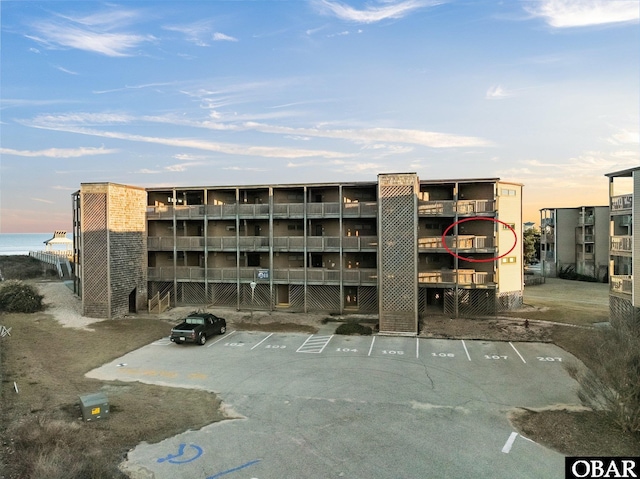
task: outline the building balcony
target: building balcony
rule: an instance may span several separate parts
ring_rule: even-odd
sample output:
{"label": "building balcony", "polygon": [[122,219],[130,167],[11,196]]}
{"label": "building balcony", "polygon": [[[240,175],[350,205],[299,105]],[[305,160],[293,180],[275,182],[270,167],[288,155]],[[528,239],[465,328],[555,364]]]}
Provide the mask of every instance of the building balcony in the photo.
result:
{"label": "building balcony", "polygon": [[426,271],[419,272],[418,279],[420,284],[455,284],[469,286],[493,286],[493,273],[477,271],[470,269],[460,269],[456,270],[448,270]]}
{"label": "building balcony", "polygon": [[546,218],[542,218],[541,223],[541,228],[543,228],[547,226],[554,227],[555,225],[555,218],[553,217],[550,217]]}
{"label": "building balcony", "polygon": [[352,202],[350,203],[343,203],[343,217],[377,217],[378,209],[378,202]]}
{"label": "building balcony", "polygon": [[610,291],[611,293],[615,293],[627,295],[631,295],[633,288],[633,275],[613,275],[609,277]]}
{"label": "building balcony", "polygon": [[284,218],[304,218],[304,203],[274,203],[273,208],[273,217],[281,219]]}
{"label": "building balcony", "polygon": [[576,254],[576,258],[577,262],[593,262],[595,258],[595,257],[594,253],[585,252],[585,253],[581,252],[577,252]]}
{"label": "building balcony", "polygon": [[418,214],[421,216],[455,216],[455,201],[451,200],[437,200],[435,201],[419,201],[418,206]]}
{"label": "building balcony", "polygon": [[[342,248],[346,251],[376,251],[378,246],[378,238],[375,236],[344,236],[342,239]],[[340,249],[340,242],[341,238],[336,236],[309,236],[307,239],[307,250],[317,252],[338,252]]]}
{"label": "building balcony", "polygon": [[173,251],[175,246],[178,251],[203,251],[204,249],[205,238],[200,236],[183,236],[175,238],[175,242],[173,236],[151,236],[147,238],[147,249],[150,251]]}
{"label": "building balcony", "polygon": [[[481,250],[480,252],[493,252],[494,248],[494,244],[493,237],[469,235],[458,235],[457,237],[453,236],[446,236],[445,241],[446,247],[451,250],[462,250],[470,252]],[[425,252],[437,250],[445,250],[445,246],[442,242],[442,236],[431,236],[418,239],[418,247],[420,252]]]}
{"label": "building balcony", "polygon": [[[267,269],[258,267],[246,268],[211,268],[207,269],[199,267],[179,267],[175,268],[170,267],[148,267],[148,281],[187,281],[204,282],[206,270],[206,281],[221,282],[234,282],[239,280],[245,282],[256,280],[258,270]],[[346,269],[342,271],[342,284],[353,285],[377,285],[377,269]],[[306,280],[308,284],[330,284],[339,285],[341,276],[340,270],[320,268],[306,268]],[[305,284],[305,268],[290,268],[288,269],[275,269],[271,271],[274,282],[279,283]]]}
{"label": "building balcony", "polygon": [[418,206],[418,212],[420,216],[454,216],[457,214],[462,216],[484,214],[491,214],[495,213],[495,202],[492,198],[491,200],[461,200],[457,201],[451,200],[419,201]]}
{"label": "building balcony", "polygon": [[595,221],[595,219],[593,215],[580,215],[578,221],[578,225],[581,226],[589,225],[593,225]]}
{"label": "building balcony", "polygon": [[307,218],[338,218],[340,215],[340,203],[336,202],[333,203],[328,202],[324,203],[307,203]]}
{"label": "building balcony", "polygon": [[592,234],[586,234],[576,233],[576,244],[583,244],[594,243],[594,235]]}
{"label": "building balcony", "polygon": [[610,209],[611,213],[617,213],[624,212],[626,213],[631,210],[633,203],[633,194],[628,194],[624,195],[615,196],[611,197],[611,204]]}
{"label": "building balcony", "polygon": [[489,214],[495,212],[495,202],[492,198],[491,200],[459,200],[456,207],[458,215],[466,215]]}
{"label": "building balcony", "polygon": [[610,239],[610,252],[613,256],[619,253],[632,253],[633,247],[633,236],[611,236]]}

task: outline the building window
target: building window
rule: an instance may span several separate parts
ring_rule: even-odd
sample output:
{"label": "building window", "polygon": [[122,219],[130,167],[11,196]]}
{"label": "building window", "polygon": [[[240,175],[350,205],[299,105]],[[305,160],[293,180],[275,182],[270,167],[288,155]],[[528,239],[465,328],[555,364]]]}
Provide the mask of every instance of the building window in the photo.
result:
{"label": "building window", "polygon": [[505,257],[501,258],[501,263],[503,264],[516,263],[516,257],[514,256],[508,256],[510,257]]}
{"label": "building window", "polygon": [[502,224],[502,228],[503,230],[514,229],[515,231],[515,223],[504,223],[506,224]]}
{"label": "building window", "polygon": [[517,193],[515,189],[511,189],[503,188],[501,190],[501,195],[504,196],[516,196]]}

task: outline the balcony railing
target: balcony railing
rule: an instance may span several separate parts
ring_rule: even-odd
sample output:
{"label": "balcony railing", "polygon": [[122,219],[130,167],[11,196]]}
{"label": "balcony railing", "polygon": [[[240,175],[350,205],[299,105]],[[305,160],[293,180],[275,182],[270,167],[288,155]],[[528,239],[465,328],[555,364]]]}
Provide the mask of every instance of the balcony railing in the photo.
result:
{"label": "balcony railing", "polygon": [[633,194],[625,194],[627,195],[622,195],[611,197],[611,212],[626,210],[632,208],[633,200]]}
{"label": "balcony railing", "polygon": [[[195,267],[176,267],[174,276],[174,267],[148,267],[148,281],[169,281],[178,280],[205,281],[205,268]],[[251,281],[255,279],[257,270],[266,268],[210,268],[206,270],[208,281]],[[377,269],[344,269],[342,275],[344,284],[367,284],[372,285],[377,283]],[[307,283],[323,283],[340,284],[340,271],[336,270],[320,268],[306,268]],[[272,269],[273,280],[277,282],[296,283],[303,283],[305,279],[305,268],[291,268],[287,269]]]}
{"label": "balcony railing", "polygon": [[586,253],[581,252],[577,252],[576,255],[576,259],[578,262],[589,261],[593,261],[595,257],[594,253],[584,252]]}
{"label": "balcony railing", "polygon": [[457,210],[458,214],[462,215],[466,215],[484,213],[491,213],[495,211],[495,200],[461,200],[457,202]]}
{"label": "balcony railing", "polygon": [[340,203],[337,202],[333,203],[307,203],[307,216],[311,218],[338,217],[340,214]]}
{"label": "balcony railing", "polygon": [[456,283],[460,285],[484,285],[493,283],[493,273],[484,272],[467,269],[461,269],[457,270],[449,270],[427,271],[419,272],[419,283]]}
{"label": "balcony railing", "polygon": [[609,280],[610,286],[610,291],[616,293],[628,294],[632,294],[633,286],[633,276],[629,275],[612,275]]}
{"label": "balcony railing", "polygon": [[293,203],[279,204],[275,203],[273,206],[273,214],[274,218],[287,218],[300,217],[300,218],[304,216],[304,203]]}
{"label": "balcony railing", "polygon": [[633,248],[632,236],[612,236],[610,239],[610,251],[613,253],[623,252],[626,253],[631,253]]}
{"label": "balcony railing", "polygon": [[578,225],[580,226],[589,225],[593,225],[594,223],[594,216],[592,215],[580,215],[578,221]]}
{"label": "balcony railing", "polygon": [[[463,235],[458,235],[457,237],[451,236],[445,236],[445,243],[448,249],[453,249],[465,250],[482,249],[488,249],[493,248],[493,238],[485,236]],[[444,247],[441,236],[418,238],[418,248],[425,250],[445,248]]]}
{"label": "balcony railing", "polygon": [[577,244],[594,243],[594,235],[592,234],[583,234],[578,230],[576,230],[576,236],[575,234]]}
{"label": "balcony railing", "polygon": [[453,216],[455,213],[455,201],[449,200],[439,200],[435,201],[420,201],[418,205],[418,211],[419,215],[442,215]]}
{"label": "balcony railing", "polygon": [[555,224],[555,219],[552,215],[552,217],[544,218],[542,218],[541,223],[541,227],[543,228],[547,226],[552,226],[552,228]]}
{"label": "balcony railing", "polygon": [[377,202],[354,202],[350,203],[343,203],[343,217],[355,217],[368,216],[373,217],[377,215],[378,206]]}
{"label": "balcony railing", "polygon": [[419,215],[439,215],[452,216],[456,214],[463,215],[471,215],[485,213],[493,213],[495,210],[495,201],[491,199],[484,200],[461,200],[457,201],[449,200],[419,201],[418,208]]}

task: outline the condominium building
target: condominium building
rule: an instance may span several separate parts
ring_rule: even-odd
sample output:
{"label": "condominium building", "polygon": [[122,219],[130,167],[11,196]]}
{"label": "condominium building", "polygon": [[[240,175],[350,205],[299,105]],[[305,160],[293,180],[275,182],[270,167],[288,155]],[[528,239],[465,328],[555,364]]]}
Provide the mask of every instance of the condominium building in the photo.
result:
{"label": "condominium building", "polygon": [[150,298],[167,296],[172,304],[194,304],[245,309],[378,313],[380,332],[416,335],[419,317],[435,313],[454,315],[487,314],[522,305],[523,274],[522,261],[522,185],[497,179],[420,180],[415,173],[379,174],[377,181],[268,185],[141,188],[110,183],[84,183],[73,196],[75,253],[77,278],[76,289],[82,300],[85,314],[105,318],[118,317],[145,307]]}
{"label": "condominium building", "polygon": [[613,324],[622,321],[626,321],[638,323],[640,319],[640,280],[640,271],[637,259],[640,257],[640,194],[640,166],[629,169],[606,174],[609,179],[610,213],[610,254],[609,271],[610,293],[609,297],[610,311],[610,319]]}
{"label": "condominium building", "polygon": [[545,276],[556,277],[563,271],[574,271],[579,274],[593,277],[599,280],[605,280],[608,272],[609,252],[609,206],[581,206],[569,208],[545,208],[540,210],[541,218],[540,222],[541,228],[540,250],[542,272]]}

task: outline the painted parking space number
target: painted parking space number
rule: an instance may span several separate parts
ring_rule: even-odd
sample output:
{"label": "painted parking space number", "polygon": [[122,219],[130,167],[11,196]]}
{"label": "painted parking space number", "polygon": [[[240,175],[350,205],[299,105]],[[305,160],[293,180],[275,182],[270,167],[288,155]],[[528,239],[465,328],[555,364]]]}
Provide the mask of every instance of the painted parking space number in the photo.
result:
{"label": "painted parking space number", "polygon": [[286,347],[286,345],[267,345],[266,344],[265,349],[285,349]]}
{"label": "painted parking space number", "polygon": [[455,354],[451,353],[431,353],[432,357],[444,357],[442,358],[448,357],[446,358],[451,358],[455,357]]}
{"label": "painted parking space number", "polygon": [[506,360],[508,356],[504,355],[485,355],[484,357],[485,359],[494,360],[498,360],[502,359]]}
{"label": "painted parking space number", "polygon": [[355,353],[359,350],[355,349],[345,348],[336,348],[336,351],[339,352],[344,352],[348,353],[352,352]]}
{"label": "painted parking space number", "polygon": [[390,350],[382,350],[382,354],[387,355],[403,355],[404,353],[404,351],[398,350],[400,351]]}
{"label": "painted parking space number", "polygon": [[536,358],[540,361],[547,362],[562,362],[562,358],[560,357],[538,357]]}
{"label": "painted parking space number", "polygon": [[228,343],[224,343],[224,346],[231,347],[241,347],[245,345],[244,343],[230,342],[226,342]]}

